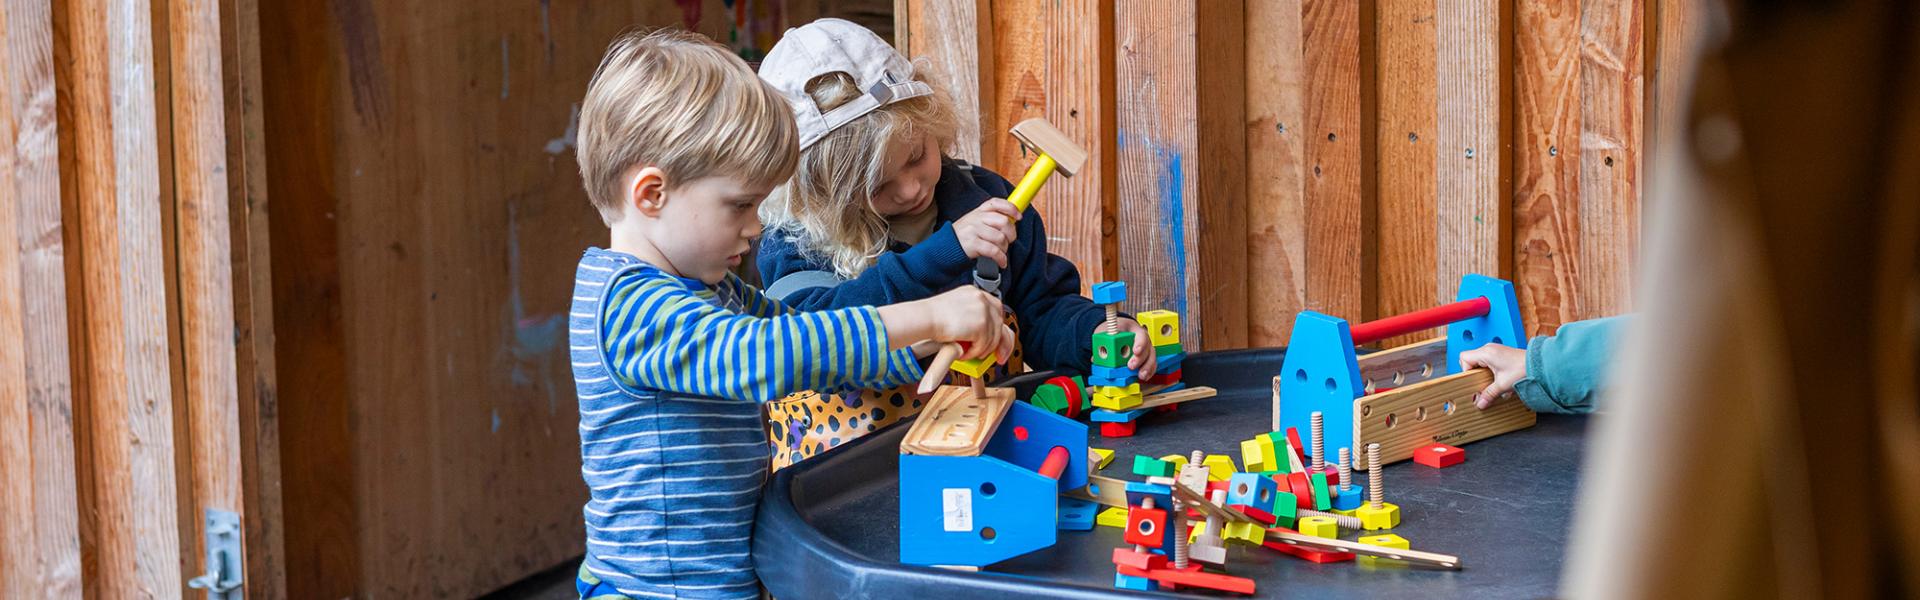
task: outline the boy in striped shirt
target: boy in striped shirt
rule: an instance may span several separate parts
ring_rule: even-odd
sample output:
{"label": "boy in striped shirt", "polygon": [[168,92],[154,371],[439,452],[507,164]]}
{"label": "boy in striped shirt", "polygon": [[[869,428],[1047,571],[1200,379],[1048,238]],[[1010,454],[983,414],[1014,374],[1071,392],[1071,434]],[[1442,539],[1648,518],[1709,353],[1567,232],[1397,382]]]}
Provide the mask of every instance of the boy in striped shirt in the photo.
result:
{"label": "boy in striped shirt", "polygon": [[677,31],[626,34],[613,43],[595,74],[581,109],[577,153],[587,194],[610,229],[609,249],[589,248],[578,265],[570,319],[570,349],[581,414],[582,473],[592,496],[584,509],[588,547],[577,583],[583,597],[755,598],[759,591],[749,555],[752,526],[770,455],[760,404],[798,390],[896,386],[922,377],[917,359],[937,341],[969,341],[969,356],[1010,355],[1013,342],[997,299],[970,287],[913,303],[797,314],[730,274],[762,230],[756,209],[773,187],[790,177],[797,159],[797,130],[789,109],[741,60],[704,37]]}

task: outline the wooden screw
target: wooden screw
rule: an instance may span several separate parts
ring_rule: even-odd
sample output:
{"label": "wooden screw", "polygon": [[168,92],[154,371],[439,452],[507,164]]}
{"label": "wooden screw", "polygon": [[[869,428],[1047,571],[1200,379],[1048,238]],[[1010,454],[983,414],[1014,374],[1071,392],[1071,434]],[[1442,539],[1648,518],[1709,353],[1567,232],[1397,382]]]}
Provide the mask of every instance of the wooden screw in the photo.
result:
{"label": "wooden screw", "polygon": [[1382,509],[1383,497],[1382,487],[1383,479],[1379,464],[1379,443],[1369,443],[1367,447],[1367,461],[1369,469],[1369,507],[1375,509]]}

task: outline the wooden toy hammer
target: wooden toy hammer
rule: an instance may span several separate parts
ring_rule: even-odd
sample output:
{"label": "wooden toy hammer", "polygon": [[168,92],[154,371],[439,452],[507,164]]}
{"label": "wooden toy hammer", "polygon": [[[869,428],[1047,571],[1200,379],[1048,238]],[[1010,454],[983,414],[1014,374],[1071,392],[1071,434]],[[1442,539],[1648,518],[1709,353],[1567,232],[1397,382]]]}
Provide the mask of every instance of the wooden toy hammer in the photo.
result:
{"label": "wooden toy hammer", "polygon": [[1008,198],[1018,211],[1024,211],[1041,186],[1057,171],[1067,177],[1072,177],[1084,167],[1088,156],[1086,151],[1042,118],[1032,118],[1015,125],[1010,131],[1024,146],[1035,151],[1039,155]]}

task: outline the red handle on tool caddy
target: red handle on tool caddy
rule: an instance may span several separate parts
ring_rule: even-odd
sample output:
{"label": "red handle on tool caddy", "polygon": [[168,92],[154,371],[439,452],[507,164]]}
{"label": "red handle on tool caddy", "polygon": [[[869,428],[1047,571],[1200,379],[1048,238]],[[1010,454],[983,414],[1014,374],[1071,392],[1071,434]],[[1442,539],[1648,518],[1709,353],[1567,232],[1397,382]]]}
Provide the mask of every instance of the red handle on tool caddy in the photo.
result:
{"label": "red handle on tool caddy", "polygon": [[1055,446],[1050,451],[1038,470],[1041,475],[1058,480],[1070,461],[1069,451],[1065,447]]}
{"label": "red handle on tool caddy", "polygon": [[1486,297],[1476,297],[1471,299],[1358,324],[1351,327],[1352,342],[1357,345],[1372,342],[1391,337],[1442,326],[1458,321],[1484,316],[1490,312],[1491,304]]}

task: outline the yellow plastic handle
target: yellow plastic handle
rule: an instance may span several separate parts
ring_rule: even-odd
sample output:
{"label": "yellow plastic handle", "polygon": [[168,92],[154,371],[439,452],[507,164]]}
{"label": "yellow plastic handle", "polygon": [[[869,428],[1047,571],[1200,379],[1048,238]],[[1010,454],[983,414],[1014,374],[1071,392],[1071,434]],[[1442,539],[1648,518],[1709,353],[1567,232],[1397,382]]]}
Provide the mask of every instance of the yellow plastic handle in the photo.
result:
{"label": "yellow plastic handle", "polygon": [[1047,180],[1056,168],[1056,163],[1048,154],[1040,153],[1037,159],[1020,181],[1008,199],[1018,211],[1024,212],[1039,189]]}

